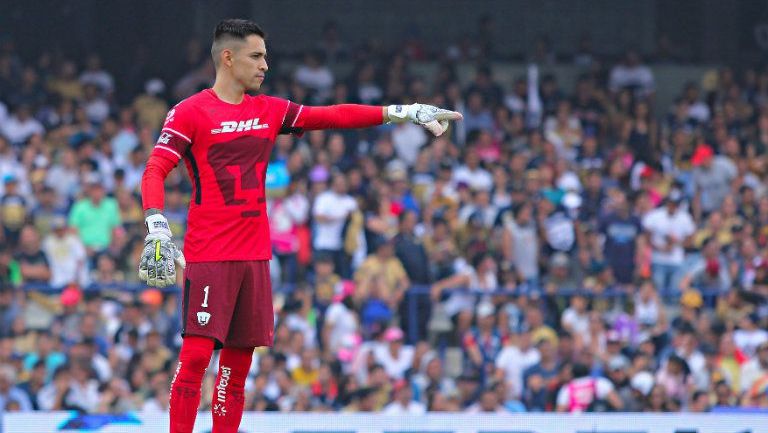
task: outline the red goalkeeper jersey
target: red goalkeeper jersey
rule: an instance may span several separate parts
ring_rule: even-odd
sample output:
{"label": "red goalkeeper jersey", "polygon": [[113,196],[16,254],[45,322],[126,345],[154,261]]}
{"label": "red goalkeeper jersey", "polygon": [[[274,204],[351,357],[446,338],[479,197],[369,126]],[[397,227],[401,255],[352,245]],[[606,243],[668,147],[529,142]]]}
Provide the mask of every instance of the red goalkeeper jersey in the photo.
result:
{"label": "red goalkeeper jersey", "polygon": [[297,133],[305,129],[314,129],[370,126],[382,123],[381,107],[345,105],[330,107],[305,107],[283,99],[264,95],[254,96],[246,95],[240,104],[231,104],[221,100],[211,89],[206,89],[182,101],[170,110],[147,166],[142,182],[142,193],[144,209],[163,207],[163,180],[171,169],[183,158],[193,183],[184,248],[184,253],[188,262],[267,260],[272,257],[265,196],[265,179],[267,166],[276,137],[281,133]]}

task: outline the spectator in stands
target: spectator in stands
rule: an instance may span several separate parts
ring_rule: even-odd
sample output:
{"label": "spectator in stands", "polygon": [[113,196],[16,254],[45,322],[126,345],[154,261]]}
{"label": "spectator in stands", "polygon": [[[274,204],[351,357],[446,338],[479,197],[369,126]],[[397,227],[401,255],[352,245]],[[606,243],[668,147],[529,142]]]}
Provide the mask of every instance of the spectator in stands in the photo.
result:
{"label": "spectator in stands", "polygon": [[738,329],[734,331],[734,341],[737,347],[743,351],[746,356],[751,357],[755,355],[757,347],[768,341],[768,332],[765,328],[761,326],[761,320],[759,314],[754,312],[742,317],[740,321],[737,323]]}
{"label": "spectator in stands", "polygon": [[604,252],[607,263],[616,282],[625,285],[630,284],[636,276],[637,253],[644,249],[644,239],[640,220],[630,213],[629,204],[625,193],[618,191],[612,194],[610,204],[611,212],[599,219],[599,232],[605,237]]}
{"label": "spectator in stands", "polygon": [[47,373],[45,361],[39,360],[41,361],[36,362],[30,372],[28,380],[19,384],[18,388],[24,392],[25,392],[31,404],[31,410],[41,410],[37,397],[39,392],[45,385],[47,381]]}
{"label": "spectator in stands", "polygon": [[375,388],[369,387],[364,387],[355,391],[352,395],[352,401],[350,404],[343,408],[343,412],[370,412],[376,410],[376,403],[375,398],[376,392]]}
{"label": "spectator in stands", "polygon": [[654,282],[657,288],[667,291],[679,286],[680,273],[684,260],[684,250],[683,245],[694,232],[695,228],[691,215],[681,206],[682,200],[682,193],[678,190],[673,190],[665,200],[665,205],[654,210],[646,215],[642,222],[644,229],[648,233],[653,251],[651,262]]}
{"label": "spectator in stands", "polygon": [[90,53],[86,61],[86,67],[79,77],[79,81],[85,86],[90,85],[94,85],[102,94],[107,95],[111,94],[114,90],[114,80],[111,74],[102,68],[101,58],[96,53]]}
{"label": "spectator in stands", "polygon": [[648,66],[641,63],[641,59],[639,53],[634,50],[630,50],[626,53],[623,64],[615,65],[611,71],[608,85],[611,92],[617,93],[623,89],[629,89],[638,97],[649,97],[654,95],[655,91],[655,79],[652,71]]}
{"label": "spectator in stands", "polygon": [[19,241],[19,252],[15,258],[18,263],[23,283],[42,284],[47,284],[51,276],[51,271],[49,265],[48,259],[41,249],[39,235],[33,226],[27,225],[21,229]]}
{"label": "spectator in stands", "polygon": [[69,366],[63,365],[58,368],[54,371],[52,381],[43,387],[38,393],[37,399],[41,410],[65,410],[74,409],[67,401],[70,394],[70,382],[71,378]]}
{"label": "spectator in stands", "polygon": [[316,351],[312,348],[306,347],[302,349],[300,356],[300,364],[291,371],[291,376],[294,382],[299,386],[304,387],[308,387],[317,381],[319,373],[317,355]]}
{"label": "spectator in stands", "polygon": [[66,355],[59,350],[56,344],[56,339],[49,330],[37,330],[36,351],[27,353],[23,361],[24,370],[34,372],[40,362],[44,363],[45,383],[48,383],[57,369],[66,362]]}
{"label": "spectator in stands", "polygon": [[720,291],[727,290],[731,285],[731,279],[727,261],[720,251],[720,243],[715,238],[707,238],[702,245],[702,255],[686,272],[680,282],[681,289],[689,289],[694,286],[699,290],[711,290]]}
{"label": "spectator in stands", "polygon": [[33,135],[40,135],[44,134],[45,130],[42,124],[36,119],[32,115],[31,107],[23,102],[15,108],[12,115],[0,125],[0,131],[5,138],[13,145],[19,146],[26,141]]}
{"label": "spectator in stands", "polygon": [[487,387],[489,388],[484,388],[480,394],[478,401],[466,408],[464,412],[469,413],[507,413],[506,409],[500,403],[496,389],[493,387]]}
{"label": "spectator in stands", "polygon": [[357,204],[353,198],[347,194],[347,183],[345,178],[341,173],[337,173],[332,176],[331,188],[317,196],[313,208],[313,216],[315,220],[316,233],[313,242],[313,246],[316,252],[329,254],[333,257],[336,271],[341,277],[350,277],[349,260],[343,248],[344,230],[345,223],[352,213],[358,209]]}
{"label": "spectator in stands", "polygon": [[723,155],[715,155],[714,151],[711,146],[704,144],[700,144],[696,149],[691,160],[694,167],[693,175],[693,179],[700,202],[701,210],[706,214],[718,209],[722,203],[724,198],[731,192],[731,183],[737,176],[737,168],[731,159]]}
{"label": "spectator in stands", "polygon": [[57,203],[58,206],[69,205],[70,200],[72,200],[81,188],[78,175],[77,168],[78,157],[73,149],[66,148],[56,153],[57,163],[48,170],[46,180],[46,184],[56,192],[58,198]]}
{"label": "spectator in stands", "polygon": [[11,365],[3,364],[0,368],[0,409],[1,407],[4,411],[12,401],[18,404],[18,410],[23,411],[29,411],[33,410],[32,404],[26,393],[21,389],[15,385],[16,373]]}
{"label": "spectator in stands", "polygon": [[536,224],[533,214],[533,208],[531,204],[525,202],[516,205],[509,211],[501,211],[500,216],[502,227],[502,250],[505,260],[511,263],[519,277],[530,286],[536,286],[539,282],[539,243]]}
{"label": "spectator in stands", "polygon": [[467,364],[464,368],[471,368],[476,371],[489,372],[494,364],[505,343],[499,331],[496,327],[495,307],[489,301],[483,301],[476,307],[475,316],[476,325],[464,334],[462,342],[462,346],[467,353]]}
{"label": "spectator in stands", "polygon": [[393,401],[383,408],[382,413],[386,415],[423,415],[427,408],[420,402],[413,400],[413,395],[411,385],[407,380],[402,379],[395,382],[393,389]]}
{"label": "spectator in stands", "polygon": [[[560,366],[558,361],[554,342],[547,338],[539,338],[538,340],[534,340],[536,349],[539,354],[539,362],[524,370],[522,379],[524,388],[527,391],[529,387],[533,387],[535,391],[543,391],[546,395],[546,390],[552,385],[557,378]],[[541,403],[536,395],[526,392],[527,396],[525,397],[533,403],[537,401]],[[544,410],[543,405],[540,410]]]}
{"label": "spectator in stands", "polygon": [[589,411],[593,409],[603,401],[611,408],[615,410],[621,410],[623,407],[623,403],[616,391],[613,384],[607,379],[603,377],[594,378],[589,376],[589,368],[585,365],[577,363],[573,365],[573,379],[561,388],[557,395],[557,410],[560,412],[568,412],[575,413]]}
{"label": "spectator in stands", "polygon": [[400,260],[394,254],[394,238],[379,241],[374,248],[375,253],[369,256],[360,266],[354,275],[356,287],[354,296],[360,306],[367,299],[377,299],[384,303],[392,311],[396,311],[410,283],[407,275]]}
{"label": "spectator in stands", "polygon": [[96,173],[89,173],[85,179],[87,192],[86,197],[76,202],[69,213],[69,224],[77,230],[85,246],[88,257],[93,258],[94,254],[102,251],[110,245],[114,231],[121,224],[119,210],[114,198],[106,197],[102,179]]}
{"label": "spectator in stands", "polygon": [[18,179],[12,174],[6,174],[3,179],[4,185],[4,193],[0,198],[0,210],[4,239],[9,245],[14,246],[18,243],[21,229],[27,218],[27,201],[18,191]]}
{"label": "spectator in stands", "polygon": [[756,356],[745,363],[741,366],[740,377],[740,392],[754,395],[759,389],[760,384],[768,381],[768,342],[763,342],[756,348]]}
{"label": "spectator in stands", "polygon": [[386,373],[391,379],[402,379],[407,371],[413,367],[414,350],[412,346],[404,345],[404,333],[400,328],[390,327],[384,333],[383,338],[386,343],[374,348],[373,353],[375,361],[383,366]]}
{"label": "spectator in stands", "polygon": [[91,413],[96,412],[100,398],[98,389],[99,387],[98,381],[94,378],[92,369],[86,359],[76,359],[72,361],[70,369],[71,379],[66,397],[66,404],[71,407],[82,412]]}
{"label": "spectator in stands", "polygon": [[52,232],[43,240],[42,249],[45,254],[50,265],[50,285],[54,287],[62,287],[73,283],[84,287],[88,285],[87,258],[85,248],[77,235],[68,230],[66,218],[62,215],[55,215],[51,221]]}
{"label": "spectator in stands", "polygon": [[309,90],[313,92],[312,100],[315,105],[322,105],[326,103],[330,96],[332,88],[334,84],[334,77],[330,69],[323,62],[322,53],[308,50],[304,57],[303,63],[297,67],[294,73],[294,78],[296,82]]}

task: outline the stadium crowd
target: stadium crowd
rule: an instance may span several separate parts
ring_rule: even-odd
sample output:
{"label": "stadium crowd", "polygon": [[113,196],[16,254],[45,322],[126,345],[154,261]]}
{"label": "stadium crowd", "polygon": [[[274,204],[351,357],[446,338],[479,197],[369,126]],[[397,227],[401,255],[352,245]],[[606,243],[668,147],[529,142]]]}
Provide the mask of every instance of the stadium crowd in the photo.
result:
{"label": "stadium crowd", "polygon": [[[264,92],[305,104],[425,102],[463,112],[464,120],[438,139],[411,124],[350,131],[314,131],[277,138],[267,186],[272,239],[276,330],[272,349],[258,349],[247,385],[246,409],[284,411],[381,411],[392,414],[438,411],[492,412],[555,411],[709,411],[712,407],[768,406],[768,193],[768,68],[718,69],[684,87],[671,107],[655,110],[654,72],[635,51],[613,62],[591,53],[587,42],[573,57],[557,59],[542,39],[523,77],[498,77],[488,63],[496,49],[482,33],[433,53],[415,36],[396,53],[374,46],[350,47],[335,25],[327,25],[320,40],[288,69],[277,52]],[[177,67],[158,72],[139,62],[118,81],[94,53],[82,59],[52,51],[29,57],[6,38],[0,45],[0,406],[5,411],[77,409],[88,413],[167,410],[169,386],[180,341],[180,292],[139,287],[136,269],[145,238],[139,188],[144,164],[171,105],[213,82],[213,68],[202,43],[191,41]],[[181,166],[168,178],[165,214],[179,243],[183,238],[191,182]],[[564,88],[556,76],[540,72],[554,62],[568,62],[584,70],[573,88]],[[410,66],[425,59],[441,65],[434,77],[417,76]],[[200,409],[210,409],[215,368],[209,368]],[[479,64],[469,82],[458,81],[457,63]],[[340,61],[355,64],[349,75],[334,73]]]}

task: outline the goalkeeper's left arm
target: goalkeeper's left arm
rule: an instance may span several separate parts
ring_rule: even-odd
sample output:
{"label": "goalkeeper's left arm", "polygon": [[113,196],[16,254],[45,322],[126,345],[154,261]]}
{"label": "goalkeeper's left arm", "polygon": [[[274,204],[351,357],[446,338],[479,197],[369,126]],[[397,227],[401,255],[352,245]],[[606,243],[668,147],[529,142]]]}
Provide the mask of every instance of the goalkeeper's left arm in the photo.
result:
{"label": "goalkeeper's left arm", "polygon": [[343,104],[317,107],[303,106],[292,104],[284,121],[283,132],[294,132],[304,130],[355,128],[361,128],[375,126],[385,123],[400,123],[410,121],[427,129],[437,137],[446,131],[451,120],[459,120],[463,118],[460,113],[435,107],[430,105],[420,104],[380,106],[374,106],[351,104]]}

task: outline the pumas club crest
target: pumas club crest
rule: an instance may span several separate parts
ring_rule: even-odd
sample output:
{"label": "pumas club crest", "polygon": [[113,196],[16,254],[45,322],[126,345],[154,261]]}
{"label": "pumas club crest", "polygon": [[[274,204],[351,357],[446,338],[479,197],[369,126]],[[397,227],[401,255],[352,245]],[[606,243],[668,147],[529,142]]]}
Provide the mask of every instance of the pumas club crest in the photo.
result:
{"label": "pumas club crest", "polygon": [[197,317],[198,323],[202,326],[206,326],[209,322],[211,315],[210,313],[206,312],[202,311],[204,312],[197,312]]}

